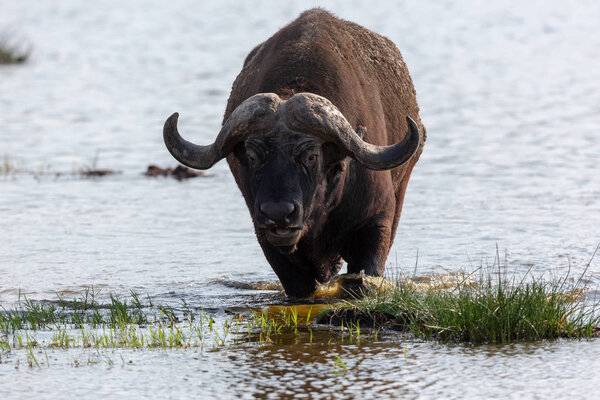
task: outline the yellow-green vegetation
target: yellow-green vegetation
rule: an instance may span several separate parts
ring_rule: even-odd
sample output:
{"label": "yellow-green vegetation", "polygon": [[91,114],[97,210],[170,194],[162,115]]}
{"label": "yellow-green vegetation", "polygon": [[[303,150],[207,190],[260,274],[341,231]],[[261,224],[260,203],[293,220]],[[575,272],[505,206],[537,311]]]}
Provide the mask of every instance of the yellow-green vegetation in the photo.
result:
{"label": "yellow-green vegetation", "polygon": [[445,288],[424,288],[400,282],[391,288],[371,294],[360,299],[347,301],[320,314],[317,320],[321,323],[335,324],[357,324],[362,326],[392,329],[410,333],[418,337],[443,341],[479,343],[501,343],[562,338],[589,338],[600,335],[600,317],[597,304],[584,304],[583,297],[585,290],[582,277],[574,279],[568,276],[552,280],[537,279],[527,275],[518,281],[508,279],[505,272],[491,271],[486,274],[481,273],[478,281],[467,279]]}
{"label": "yellow-green vegetation", "polygon": [[20,303],[10,310],[0,307],[0,363],[12,362],[17,370],[20,365],[27,365],[31,368],[49,367],[59,351],[75,351],[75,358],[71,363],[75,367],[105,362],[112,367],[115,350],[140,350],[167,349],[180,351],[209,352],[225,350],[233,346],[284,346],[302,343],[331,348],[331,364],[337,368],[332,372],[345,373],[359,365],[361,360],[343,368],[344,362],[336,352],[338,344],[359,344],[361,340],[376,339],[379,331],[361,332],[360,325],[349,325],[340,329],[310,324],[316,313],[311,305],[278,305],[224,315],[220,312],[210,315],[201,309],[193,309],[183,302],[175,308],[155,306],[149,298],[144,301],[134,292],[125,301],[113,296],[103,302],[97,301],[94,291],[89,289],[79,298],[68,301],[61,298],[54,302],[38,302],[22,297]]}
{"label": "yellow-green vegetation", "polygon": [[5,175],[14,174],[19,172],[19,169],[16,164],[14,159],[12,159],[5,155],[0,162],[0,175]]}
{"label": "yellow-green vegetation", "polygon": [[[121,300],[111,294],[109,302],[101,303],[96,301],[94,291],[90,289],[80,298],[68,302],[61,298],[55,303],[37,302],[24,298],[15,309],[0,312],[0,348],[5,351],[26,346],[46,346],[55,348],[90,347],[100,348],[185,347],[203,345],[203,338],[205,327],[221,338],[213,325],[214,320],[203,313],[200,319],[187,311],[178,316],[171,308],[161,307],[154,308],[150,300],[147,305],[142,305],[138,295],[132,291],[130,300]],[[46,339],[38,339],[35,333],[39,333]]]}
{"label": "yellow-green vegetation", "polygon": [[67,302],[60,296],[56,302],[37,302],[22,296],[17,306],[9,310],[0,308],[0,355],[19,349],[29,351],[33,348],[92,348],[96,349],[127,348],[205,348],[212,350],[239,343],[271,344],[278,340],[289,340],[286,335],[301,336],[312,340],[313,330],[307,327],[313,317],[312,307],[302,307],[300,313],[295,306],[260,310],[249,310],[242,314],[234,314],[218,317],[209,315],[202,309],[192,309],[184,301],[178,308],[155,306],[149,298],[144,303],[134,291],[126,301],[110,295],[108,301],[99,302],[93,289],[89,289],[80,297]]}

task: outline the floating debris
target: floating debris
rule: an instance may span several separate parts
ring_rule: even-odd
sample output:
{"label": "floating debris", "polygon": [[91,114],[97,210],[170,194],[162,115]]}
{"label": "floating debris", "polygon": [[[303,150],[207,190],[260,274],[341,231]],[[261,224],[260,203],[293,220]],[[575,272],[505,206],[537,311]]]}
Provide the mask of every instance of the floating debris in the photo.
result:
{"label": "floating debris", "polygon": [[111,175],[120,174],[121,172],[120,171],[116,171],[109,169],[85,169],[81,171],[80,170],[79,174],[86,177],[101,177]]}
{"label": "floating debris", "polygon": [[17,64],[24,63],[28,58],[32,50],[32,46],[26,46],[18,42],[21,40],[15,39],[10,39],[9,36],[13,36],[6,32],[0,32],[0,64]]}
{"label": "floating debris", "polygon": [[208,176],[208,174],[202,171],[196,171],[181,165],[180,165],[175,168],[161,168],[155,165],[149,165],[144,175],[152,177],[157,177],[162,176],[166,177],[169,176],[179,180],[187,179],[191,178]]}

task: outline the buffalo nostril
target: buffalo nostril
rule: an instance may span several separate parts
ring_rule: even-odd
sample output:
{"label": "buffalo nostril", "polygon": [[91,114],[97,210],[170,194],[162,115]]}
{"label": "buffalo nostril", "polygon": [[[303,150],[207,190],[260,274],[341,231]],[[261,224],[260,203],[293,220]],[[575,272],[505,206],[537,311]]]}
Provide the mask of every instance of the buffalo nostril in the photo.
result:
{"label": "buffalo nostril", "polygon": [[288,217],[295,211],[296,207],[293,203],[285,202],[264,202],[266,203],[261,203],[259,208],[262,213],[268,218],[274,222],[281,224],[285,223],[289,223]]}

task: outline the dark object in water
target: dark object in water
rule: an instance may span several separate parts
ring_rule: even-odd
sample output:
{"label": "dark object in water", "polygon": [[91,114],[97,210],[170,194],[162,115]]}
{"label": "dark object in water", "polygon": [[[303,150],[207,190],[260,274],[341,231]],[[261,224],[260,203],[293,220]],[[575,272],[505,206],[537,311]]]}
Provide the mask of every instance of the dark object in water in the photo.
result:
{"label": "dark object in water", "polygon": [[31,46],[26,46],[17,39],[11,38],[12,35],[8,32],[0,32],[0,64],[17,64],[24,63],[28,58],[32,50]]}
{"label": "dark object in water", "polygon": [[252,216],[257,238],[268,261],[280,280],[289,297],[306,297],[315,291],[317,283],[325,284],[337,275],[346,260],[350,274],[364,273],[369,276],[383,276],[386,260],[395,235],[409,178],[425,143],[425,128],[421,122],[413,83],[400,53],[392,41],[353,23],[339,19],[322,9],[316,8],[307,11],[250,52],[233,86],[226,108],[222,127],[214,142],[203,147],[182,139],[177,130],[178,113],[174,113],[164,122],[163,137],[167,148],[180,163],[196,169],[208,169],[225,157]]}
{"label": "dark object in water", "polygon": [[166,168],[164,169],[154,165],[149,165],[144,175],[152,177],[164,176],[165,177],[169,176],[174,178],[180,180],[198,177],[207,176],[206,172],[199,171],[195,171],[189,168],[180,165],[175,168]]}
{"label": "dark object in water", "polygon": [[24,63],[26,60],[28,56],[27,54],[20,54],[16,55],[12,54],[9,50],[1,49],[0,47],[0,64],[17,64]]}
{"label": "dark object in water", "polygon": [[121,172],[108,169],[86,169],[82,171],[81,170],[80,174],[86,177],[101,177],[111,175],[118,174]]}

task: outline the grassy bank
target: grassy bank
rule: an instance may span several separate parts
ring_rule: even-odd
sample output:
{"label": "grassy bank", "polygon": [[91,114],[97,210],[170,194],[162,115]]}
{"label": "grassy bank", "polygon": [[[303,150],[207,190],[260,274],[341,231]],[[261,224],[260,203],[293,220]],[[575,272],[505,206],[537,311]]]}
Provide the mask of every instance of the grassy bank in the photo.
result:
{"label": "grassy bank", "polygon": [[479,276],[475,281],[469,278],[451,287],[440,290],[439,288],[422,290],[404,282],[358,300],[348,301],[341,305],[325,311],[318,316],[317,322],[336,325],[359,325],[374,328],[386,328],[410,333],[417,337],[453,342],[488,343],[501,343],[562,338],[589,338],[600,336],[600,316],[598,304],[587,304],[583,302],[586,289],[582,277],[575,279],[568,276],[551,280],[526,276],[517,281],[508,277],[505,272],[493,271]]}

